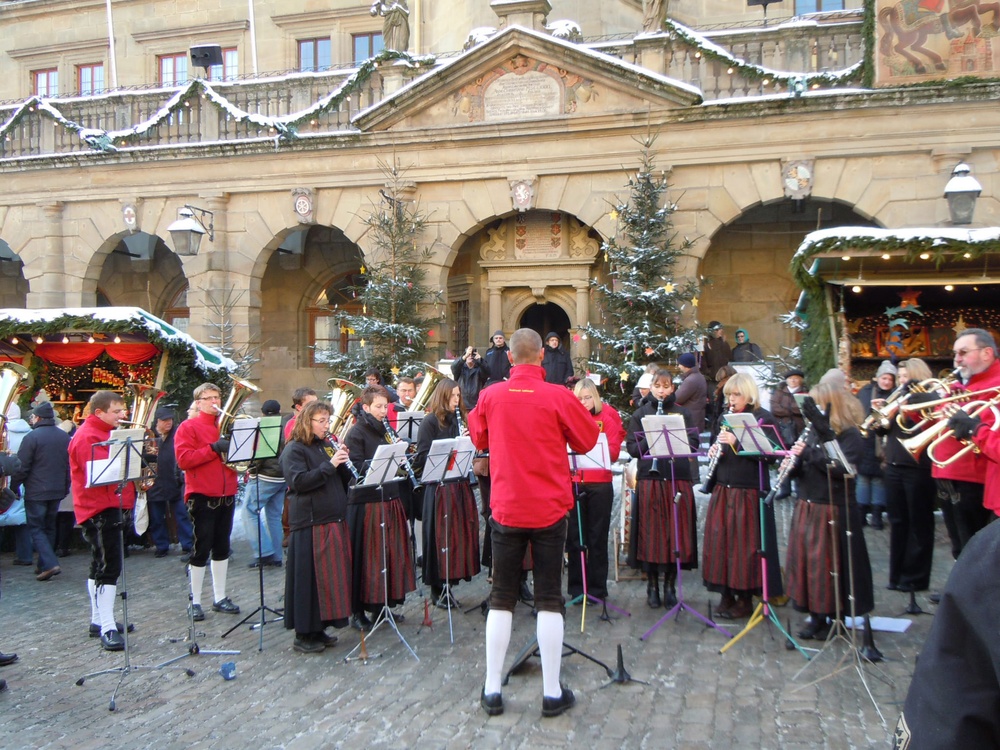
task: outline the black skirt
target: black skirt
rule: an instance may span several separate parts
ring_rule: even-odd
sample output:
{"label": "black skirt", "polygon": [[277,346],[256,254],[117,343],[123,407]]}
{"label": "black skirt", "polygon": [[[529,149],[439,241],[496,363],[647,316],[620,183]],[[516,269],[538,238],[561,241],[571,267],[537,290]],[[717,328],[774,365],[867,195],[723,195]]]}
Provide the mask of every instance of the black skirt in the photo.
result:
{"label": "black skirt", "polygon": [[345,521],[293,530],[289,538],[286,566],[284,622],[286,629],[293,629],[300,635],[316,633],[331,625],[338,628],[346,627],[351,611],[351,551],[348,531]]}

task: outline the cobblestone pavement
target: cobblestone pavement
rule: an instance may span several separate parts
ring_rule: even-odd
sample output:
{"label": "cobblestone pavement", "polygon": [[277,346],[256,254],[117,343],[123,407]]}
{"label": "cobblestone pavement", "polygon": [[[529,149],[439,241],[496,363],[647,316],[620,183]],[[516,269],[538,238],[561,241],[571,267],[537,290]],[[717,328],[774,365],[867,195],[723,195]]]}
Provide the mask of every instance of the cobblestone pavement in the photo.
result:
{"label": "cobblestone pavement", "polygon": [[[504,692],[506,714],[488,719],[477,704],[485,670],[484,619],[478,610],[453,613],[454,643],[450,642],[447,613],[432,609],[433,627],[422,627],[424,599],[411,594],[399,631],[420,658],[414,659],[390,629],[383,627],[367,641],[370,661],[345,663],[344,656],[359,640],[355,630],[339,630],[340,644],[320,655],[294,653],[291,634],[280,622],[266,625],[260,650],[258,632],[243,626],[224,639],[220,636],[239,619],[207,610],[197,640],[202,652],[161,670],[134,669],[122,680],[115,713],[107,709],[119,673],[92,677],[78,687],[79,676],[124,665],[125,655],[104,652],[87,634],[89,611],[85,590],[88,555],[81,550],[61,560],[62,574],[46,583],[36,582],[31,568],[11,566],[12,554],[2,556],[3,596],[0,606],[0,650],[20,654],[17,664],[0,669],[10,688],[0,696],[0,748],[285,748],[292,750],[333,747],[512,748],[608,747],[701,749],[706,748],[885,748],[906,691],[915,658],[933,618],[919,615],[905,634],[876,633],[876,643],[887,659],[864,674],[887,723],[883,725],[856,671],[850,668],[809,687],[808,681],[830,675],[846,649],[838,644],[795,677],[807,662],[798,651],[788,651],[776,628],[760,625],[722,655],[725,638],[687,614],[666,623],[645,642],[639,639],[665,612],[646,607],[644,582],[634,579],[610,583],[610,601],[633,614],[610,623],[599,620],[600,609],[589,606],[583,634],[580,606],[567,613],[566,640],[613,667],[620,644],[626,669],[641,683],[610,684],[605,669],[575,654],[563,657],[562,680],[577,693],[578,705],[560,718],[541,720],[541,671],[537,658],[512,677]],[[188,653],[187,580],[177,552],[157,560],[150,550],[139,550],[127,559],[129,617],[135,623],[130,662],[133,667],[154,665]],[[875,569],[877,615],[896,616],[907,605],[905,595],[885,590],[888,531],[864,530]],[[257,572],[248,570],[249,544],[238,537],[230,567],[229,594],[249,614],[259,603]],[[534,621],[527,606],[518,605],[508,662],[534,635]],[[696,570],[683,573],[686,602],[705,614],[710,600]],[[488,594],[485,573],[454,589],[464,607],[474,607]],[[939,589],[952,566],[940,520],[933,583]],[[281,607],[283,570],[266,569],[263,595],[268,606]],[[778,504],[779,535],[784,539],[793,506],[787,500]],[[219,672],[221,663],[235,660],[237,679],[225,682]],[[775,611],[796,629],[802,618],[788,606]],[[240,649],[237,656],[210,655],[209,649]],[[920,595],[924,609],[934,608]]]}

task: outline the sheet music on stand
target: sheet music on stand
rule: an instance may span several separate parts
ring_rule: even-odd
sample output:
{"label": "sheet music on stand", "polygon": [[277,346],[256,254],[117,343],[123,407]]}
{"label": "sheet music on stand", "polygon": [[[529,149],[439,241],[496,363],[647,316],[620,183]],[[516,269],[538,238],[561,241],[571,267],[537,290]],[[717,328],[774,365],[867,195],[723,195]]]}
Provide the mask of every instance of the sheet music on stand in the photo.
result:
{"label": "sheet music on stand", "polygon": [[409,443],[416,443],[418,435],[419,427],[424,416],[425,412],[419,411],[407,411],[396,414],[396,431],[400,438]]}
{"label": "sheet music on stand", "polygon": [[396,474],[405,459],[405,453],[408,446],[404,441],[392,444],[379,445],[373,457],[369,462],[367,471],[358,486],[378,486],[388,482],[397,480]]}
{"label": "sheet music on stand", "polygon": [[141,474],[142,464],[142,451],[146,431],[142,428],[112,430],[109,436],[109,456],[105,459],[94,459],[86,463],[86,487],[92,487],[119,484],[123,479],[127,462],[129,475],[124,477],[125,481],[139,480]]}
{"label": "sheet music on stand", "polygon": [[232,430],[229,449],[225,463],[238,463],[247,462],[253,459],[271,458],[277,456],[281,435],[281,416],[266,416],[258,418],[243,418],[234,420]]}
{"label": "sheet music on stand", "polygon": [[763,426],[759,424],[753,414],[747,413],[724,414],[724,421],[732,430],[740,447],[737,455],[750,456],[763,455],[767,456],[780,457],[788,455],[788,451],[775,447],[775,442],[766,434],[765,427],[770,427],[775,433],[775,439],[778,445],[781,445],[776,429],[769,425]]}
{"label": "sheet music on stand", "polygon": [[472,459],[475,453],[475,447],[467,436],[434,440],[431,444],[420,482],[426,484],[466,478],[471,470]]}
{"label": "sheet music on stand", "polygon": [[648,415],[643,417],[641,421],[648,447],[648,456],[656,458],[687,457],[697,454],[691,450],[689,433],[681,414],[666,414],[664,415]]}
{"label": "sheet music on stand", "polygon": [[573,473],[585,470],[611,470],[610,453],[606,435],[602,432],[598,436],[597,444],[587,453],[575,453],[567,446],[570,468]]}

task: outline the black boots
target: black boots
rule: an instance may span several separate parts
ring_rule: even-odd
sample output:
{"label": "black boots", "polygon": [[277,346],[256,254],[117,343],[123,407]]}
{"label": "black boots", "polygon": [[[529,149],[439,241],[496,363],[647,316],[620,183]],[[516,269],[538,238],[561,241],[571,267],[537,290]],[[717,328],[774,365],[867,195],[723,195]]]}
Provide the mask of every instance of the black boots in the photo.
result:
{"label": "black boots", "polygon": [[665,607],[669,608],[674,606],[679,602],[676,595],[675,584],[677,572],[676,568],[672,568],[664,574],[664,584],[663,603]]}
{"label": "black boots", "polygon": [[647,603],[650,608],[660,608],[662,604],[659,592],[659,575],[657,571],[650,570],[647,575],[648,582],[647,585]]}

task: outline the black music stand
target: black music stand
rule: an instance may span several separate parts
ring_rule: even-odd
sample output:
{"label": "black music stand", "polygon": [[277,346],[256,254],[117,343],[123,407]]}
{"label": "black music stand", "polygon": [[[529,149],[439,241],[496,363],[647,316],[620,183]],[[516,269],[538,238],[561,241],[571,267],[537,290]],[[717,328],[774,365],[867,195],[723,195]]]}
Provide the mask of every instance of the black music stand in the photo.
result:
{"label": "black music stand", "polygon": [[[778,567],[777,537],[773,503],[779,488],[772,488],[766,496],[761,495],[759,504],[761,547],[758,551],[762,572],[762,601],[756,606],[744,628],[720,649],[720,653],[724,653],[758,625],[763,622],[773,624],[790,644],[808,660],[810,656],[783,625],[769,602],[770,592],[768,577],[769,569],[769,557],[773,556],[773,564]],[[743,431],[744,439],[752,443],[756,450],[739,451],[740,456],[766,456],[781,457],[789,455],[787,451],[774,449],[774,443],[763,433],[762,426],[759,430],[747,429]],[[759,485],[762,491],[764,484],[764,464],[762,460],[759,464]],[[776,431],[771,425],[765,425],[775,430],[777,445],[781,444]],[[780,587],[780,566],[777,572],[777,582]],[[741,434],[734,428],[739,440]]]}
{"label": "black music stand", "polygon": [[[471,461],[476,452],[469,439],[460,437],[435,440],[431,443],[420,481],[425,485],[436,483],[440,485],[457,483],[465,479],[471,470]],[[439,569],[439,576],[443,581],[442,592],[435,604],[436,608],[444,601],[448,614],[450,642],[454,644],[452,609],[458,606],[451,593],[452,568],[450,562],[450,510],[445,506],[444,513],[444,541],[445,570],[443,577]],[[436,550],[424,550],[425,554],[438,554]],[[442,500],[435,497],[435,506]],[[436,523],[433,536],[437,538]]]}
{"label": "black music stand", "polygon": [[[585,625],[586,609],[588,602],[602,604],[602,612],[599,619],[612,624],[613,620],[607,611],[608,607],[631,618],[631,612],[611,604],[604,600],[590,594],[586,568],[586,560],[589,548],[584,539],[580,498],[576,486],[583,470],[589,469],[601,469],[610,471],[610,456],[608,452],[606,436],[601,433],[598,437],[598,443],[592,451],[586,454],[570,452],[569,457],[571,472],[574,483],[574,500],[578,531],[578,538],[580,549],[580,563],[583,591],[568,602],[569,606],[582,602],[581,622],[580,631],[584,633]],[[608,544],[606,538],[603,543]]]}
{"label": "black music stand", "polygon": [[[109,702],[109,711],[116,711],[116,696],[126,677],[133,672],[141,670],[160,670],[171,662],[150,666],[138,666],[131,663],[130,650],[127,579],[126,570],[123,494],[126,483],[139,479],[142,465],[142,450],[145,430],[140,428],[132,430],[116,430],[112,432],[112,439],[91,445],[91,459],[88,463],[86,486],[91,487],[115,485],[119,512],[118,530],[120,545],[121,565],[120,584],[118,593],[122,601],[124,624],[124,665],[89,673],[79,678],[75,684],[81,686],[90,678],[105,674],[118,674],[119,677]],[[109,454],[107,459],[95,459],[96,448],[108,446]],[[183,668],[188,677],[194,676],[194,671]],[[133,462],[133,453],[137,461]]]}
{"label": "black music stand", "polygon": [[[237,463],[247,459],[256,460],[268,459],[277,456],[281,435],[280,416],[268,416],[257,419],[235,420],[233,428],[233,440],[226,463]],[[259,622],[252,624],[250,630],[259,629],[258,651],[263,651],[263,631],[266,624],[281,621],[283,617],[283,610],[274,609],[266,605],[264,597],[264,566],[260,558],[260,553],[262,542],[261,509],[258,505],[256,516],[258,563],[259,606],[220,636],[224,638],[255,617],[259,614]],[[254,480],[259,500],[259,474],[254,474]],[[267,620],[268,613],[276,616]]]}
{"label": "black music stand", "polygon": [[679,532],[678,506],[683,494],[677,490],[674,458],[687,460],[704,454],[690,451],[687,429],[672,429],[664,427],[662,431],[662,438],[653,441],[650,445],[649,454],[643,458],[654,457],[654,448],[656,452],[655,457],[670,459],[671,477],[671,490],[673,497],[671,504],[671,521],[673,530],[674,554],[675,558],[677,591],[677,603],[668,611],[648,630],[639,639],[644,641],[650,636],[663,624],[671,618],[678,619],[682,611],[689,612],[703,622],[705,626],[716,629],[728,639],[733,638],[732,634],[711,619],[706,617],[684,601],[682,572],[680,556],[681,552]]}
{"label": "black music stand", "polygon": [[[369,632],[369,637],[375,633],[382,624],[388,622],[389,626],[414,658],[420,661],[400,631],[389,604],[386,516],[385,505],[389,501],[386,497],[385,484],[396,480],[395,475],[403,466],[407,445],[402,442],[380,445],[376,451],[375,455],[368,463],[368,469],[359,486],[378,487],[381,494],[379,502],[382,561],[383,597],[383,604]],[[364,645],[364,632],[361,642],[345,656],[344,662],[360,660],[365,662],[369,659],[377,658],[382,654],[351,656]]]}
{"label": "black music stand", "polygon": [[[420,425],[425,413],[421,411],[406,411],[396,413],[397,435],[411,447],[415,446]],[[408,521],[409,531],[409,541],[411,549],[411,555],[415,564],[418,557],[417,553],[416,516],[416,506],[417,498],[411,489],[411,504]],[[421,575],[417,595],[423,599],[423,581]]]}

